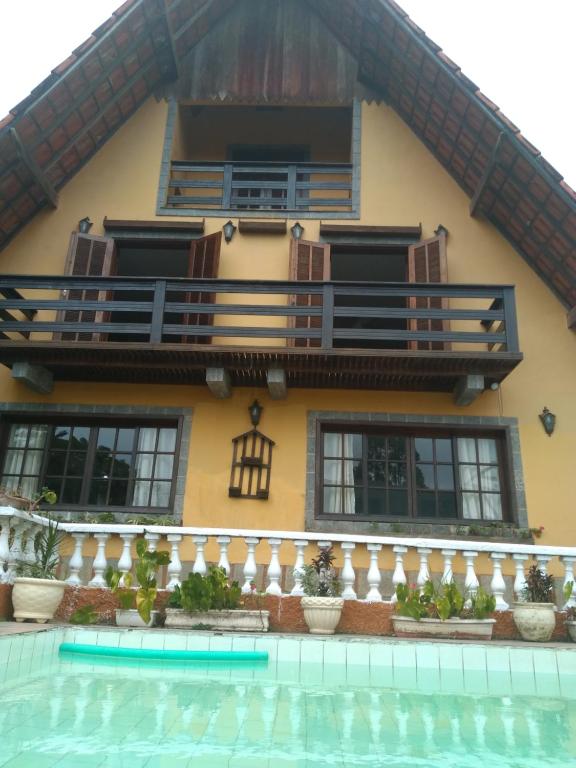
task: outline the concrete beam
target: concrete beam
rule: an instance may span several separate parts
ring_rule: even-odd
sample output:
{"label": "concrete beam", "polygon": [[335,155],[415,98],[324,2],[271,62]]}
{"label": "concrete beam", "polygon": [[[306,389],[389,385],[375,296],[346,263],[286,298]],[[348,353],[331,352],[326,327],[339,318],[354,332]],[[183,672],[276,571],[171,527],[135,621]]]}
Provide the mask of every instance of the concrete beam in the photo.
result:
{"label": "concrete beam", "polygon": [[52,392],[53,388],[53,375],[50,371],[43,367],[30,364],[26,362],[15,362],[12,367],[11,374],[13,379],[24,384],[34,391],[41,394],[48,394]]}
{"label": "concrete beam", "polygon": [[276,400],[285,399],[287,396],[287,390],[286,375],[284,369],[278,368],[267,369],[266,376],[268,388],[271,399]]}
{"label": "concrete beam", "polygon": [[206,382],[208,387],[214,396],[219,399],[229,398],[232,393],[232,388],[228,371],[223,368],[214,368],[206,368]]}
{"label": "concrete beam", "polygon": [[485,381],[483,376],[477,375],[468,375],[460,378],[455,387],[453,394],[454,403],[459,406],[469,406],[485,389]]}

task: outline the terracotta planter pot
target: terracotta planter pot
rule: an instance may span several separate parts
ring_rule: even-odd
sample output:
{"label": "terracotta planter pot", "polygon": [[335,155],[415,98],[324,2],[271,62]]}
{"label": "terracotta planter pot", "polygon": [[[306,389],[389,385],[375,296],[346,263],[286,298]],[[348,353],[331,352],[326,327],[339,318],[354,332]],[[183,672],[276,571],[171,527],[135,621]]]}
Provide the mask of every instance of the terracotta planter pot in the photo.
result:
{"label": "terracotta planter pot", "polygon": [[116,625],[122,627],[142,628],[155,626],[158,622],[159,616],[159,611],[151,611],[151,620],[146,624],[136,609],[116,609],[115,613]]}
{"label": "terracotta planter pot", "polygon": [[12,593],[12,600],[14,612],[14,619],[19,622],[25,619],[33,619],[40,623],[44,623],[53,618],[62,600],[66,584],[62,581],[24,577],[16,577]]}
{"label": "terracotta planter pot", "polygon": [[425,618],[418,621],[413,618],[395,615],[392,619],[395,634],[400,637],[434,637],[458,639],[478,639],[491,640],[495,619],[465,619],[453,618],[445,620],[430,618]]}
{"label": "terracotta planter pot", "polygon": [[204,612],[188,613],[181,609],[166,609],[166,617],[165,626],[176,628],[192,628],[202,625],[214,630],[264,632],[268,631],[269,625],[269,610],[211,610]]}
{"label": "terracotta planter pot", "polygon": [[344,604],[344,599],[339,597],[317,597],[303,596],[301,600],[305,621],[309,628],[311,634],[316,634],[329,635],[334,634],[340,619]]}
{"label": "terracotta planter pot", "polygon": [[567,628],[570,639],[574,642],[576,642],[576,620],[567,620],[566,623],[566,628]]}
{"label": "terracotta planter pot", "polygon": [[513,620],[522,638],[528,641],[545,642],[549,641],[555,628],[555,605],[552,603],[540,603],[518,602],[513,604]]}

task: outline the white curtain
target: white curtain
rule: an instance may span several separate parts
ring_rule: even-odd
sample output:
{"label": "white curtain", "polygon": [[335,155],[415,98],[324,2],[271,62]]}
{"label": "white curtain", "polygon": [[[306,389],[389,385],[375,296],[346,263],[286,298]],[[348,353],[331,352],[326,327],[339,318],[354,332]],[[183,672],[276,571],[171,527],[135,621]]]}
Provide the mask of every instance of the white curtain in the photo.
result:
{"label": "white curtain", "polygon": [[[132,502],[134,506],[149,506],[167,507],[169,503],[174,458],[172,454],[176,445],[176,428],[157,428],[151,427],[140,429],[137,450],[135,469],[136,482],[135,482]],[[163,480],[166,482],[151,482],[154,480]],[[155,453],[160,452],[166,452],[166,455]],[[157,460],[154,465],[154,456]]]}
{"label": "white curtain", "polygon": [[358,455],[358,435],[352,434],[324,433],[324,455],[331,458],[326,458],[324,462],[324,502],[323,509],[325,514],[355,514],[354,464],[354,447]]}
{"label": "white curtain", "polygon": [[[355,514],[355,501],[354,480],[354,463],[352,460],[344,461],[343,481],[343,485],[348,487],[343,487],[343,514]],[[354,448],[355,435],[351,434],[343,435],[344,441],[344,456],[352,458],[354,455],[353,447]]]}
{"label": "white curtain", "polygon": [[[23,425],[13,424],[11,428],[9,438],[9,448],[6,453],[2,479],[2,484],[9,490],[19,489],[25,495],[30,497],[38,491],[39,477],[48,429],[48,425]],[[29,433],[27,449],[23,450]],[[21,473],[29,476],[20,478]]]}
{"label": "white curtain", "polygon": [[137,449],[138,453],[136,458],[135,469],[135,475],[137,479],[134,485],[134,489],[132,502],[133,506],[149,506],[149,501],[150,489],[154,459],[154,452],[156,448],[157,428],[151,427],[140,429],[139,433]]}

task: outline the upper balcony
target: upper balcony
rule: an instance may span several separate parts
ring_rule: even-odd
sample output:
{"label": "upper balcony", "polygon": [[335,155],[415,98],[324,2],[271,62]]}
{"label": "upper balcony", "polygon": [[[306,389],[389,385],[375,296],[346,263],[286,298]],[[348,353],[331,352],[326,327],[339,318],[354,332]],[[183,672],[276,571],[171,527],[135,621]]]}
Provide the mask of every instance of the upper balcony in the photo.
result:
{"label": "upper balcony", "polygon": [[287,387],[382,389],[453,392],[457,403],[466,405],[485,389],[503,380],[521,361],[516,327],[514,287],[449,284],[265,281],[208,279],[41,276],[0,276],[0,362],[12,368],[12,375],[41,391],[49,391],[50,380],[208,384],[217,396],[228,396],[231,386],[268,386],[273,397],[284,396]]}

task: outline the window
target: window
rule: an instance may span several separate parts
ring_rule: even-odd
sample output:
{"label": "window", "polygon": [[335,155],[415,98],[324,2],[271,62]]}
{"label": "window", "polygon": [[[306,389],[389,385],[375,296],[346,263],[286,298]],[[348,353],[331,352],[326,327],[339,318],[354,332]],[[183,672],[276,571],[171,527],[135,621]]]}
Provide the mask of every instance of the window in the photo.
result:
{"label": "window", "polygon": [[356,431],[325,427],[321,434],[320,478],[321,490],[319,515],[324,516],[343,516],[354,515],[366,518],[414,518],[423,520],[449,521],[455,519],[504,521],[508,516],[504,477],[504,442],[502,433],[451,433],[439,431],[408,432],[400,429]]}
{"label": "window", "polygon": [[179,435],[179,424],[175,422],[136,423],[128,421],[72,421],[65,418],[43,424],[20,422],[7,425],[6,430],[1,482],[8,489],[18,488],[29,497],[45,486],[55,491],[61,504],[86,507],[166,509],[172,507],[173,491]]}

